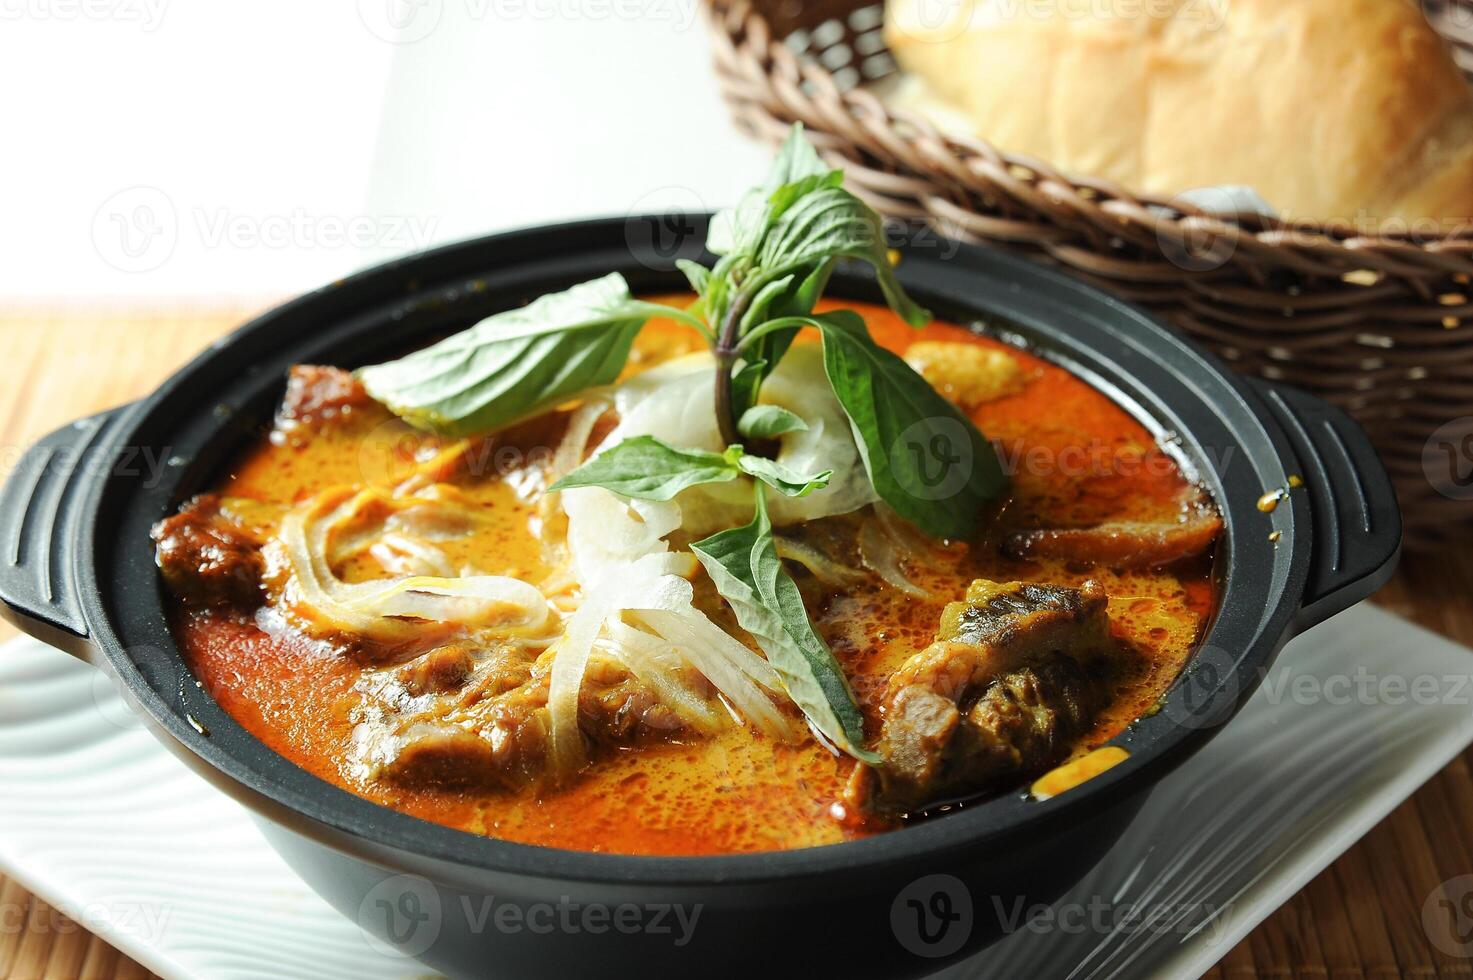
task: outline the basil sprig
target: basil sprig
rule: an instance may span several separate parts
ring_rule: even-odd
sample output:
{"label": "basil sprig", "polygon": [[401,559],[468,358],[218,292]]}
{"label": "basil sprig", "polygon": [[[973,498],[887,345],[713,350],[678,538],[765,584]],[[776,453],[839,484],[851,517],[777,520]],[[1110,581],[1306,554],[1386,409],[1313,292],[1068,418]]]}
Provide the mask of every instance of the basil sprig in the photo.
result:
{"label": "basil sprig", "polygon": [[612,446],[554,484],[554,491],[595,485],[632,499],[669,500],[690,487],[753,477],[756,499],[753,522],[700,541],[693,548],[743,628],[752,634],[815,729],[843,750],[866,761],[860,715],[842,671],[808,619],[796,586],[776,556],[764,498],[768,488],[795,498],[824,489],[831,473],[797,474],[765,454],[781,436],[807,428],[802,419],[782,407],[760,404],[761,387],[805,327],[819,331],[828,381],[849,422],[868,476],[881,500],[934,537],[971,535],[988,500],[1000,493],[1005,481],[992,448],[974,425],[899,357],[874,343],[858,313],[812,313],[838,261],[854,259],[871,267],[886,301],[907,322],[921,327],[930,315],[907,296],[894,275],[879,215],[842,186],[842,172],[827,167],[794,125],[762,185],[712,220],[706,247],[719,258],[711,268],[682,259],[676,263],[699,298],[686,310],[636,300],[620,275],[609,275],[495,316],[428,349],[358,372],[369,393],[412,424],[456,435],[495,430],[617,379],[626,363],[634,337],[650,318],[666,316],[706,336],[715,357],[714,397],[724,453],[677,447],[643,435]]}
{"label": "basil sprig", "polygon": [[963,413],[936,391],[904,359],[875,343],[861,316],[851,311],[838,311],[808,318],[821,334],[826,375],[850,423],[866,472],[880,497],[927,534],[937,537],[966,537],[974,532],[986,503],[1001,492],[1007,481],[990,443]]}
{"label": "basil sprig", "polygon": [[808,475],[800,474],[772,460],[747,454],[741,445],[732,445],[723,453],[673,447],[648,435],[634,437],[620,442],[554,483],[548,490],[557,491],[579,487],[601,487],[626,497],[654,501],[669,500],[688,487],[731,481],[744,474],[754,477],[787,496],[802,497],[827,485],[833,471]]}
{"label": "basil sprig", "polygon": [[864,748],[863,720],[845,675],[825,642],[813,629],[795,581],[786,573],[777,552],[761,488],[757,488],[754,521],[744,526],[723,531],[692,544],[691,548],[737,617],[738,623],[757,641],[788,693],[818,731],[841,750],[862,761],[876,764],[878,756]]}
{"label": "basil sprig", "polygon": [[525,307],[497,314],[436,344],[390,362],[361,369],[357,374],[369,394],[412,425],[458,436],[499,429],[585,391],[614,381],[625,366],[634,337],[649,319],[658,315],[689,319],[688,313],[633,298],[623,277],[615,273],[540,298]]}
{"label": "basil sprig", "polygon": [[737,356],[742,339],[765,322],[811,314],[837,260],[848,257],[871,265],[888,304],[913,326],[923,326],[930,315],[907,296],[894,274],[879,215],[842,186],[842,171],[827,167],[803,138],[801,125],[795,125],[779,150],[765,184],[746,195],[736,208],[716,214],[708,235],[707,249],[720,256],[701,295],[701,307],[717,333],[717,413],[724,440],[732,443],[739,435],[734,422],[756,402],[757,391],[789,347],[798,329],[768,330],[746,347],[741,364]]}
{"label": "basil sprig", "polygon": [[739,419],[737,425],[739,434],[749,439],[771,439],[791,432],[808,430],[806,422],[794,413],[778,406],[765,404],[754,406],[746,410]]}
{"label": "basil sprig", "polygon": [[625,497],[653,501],[667,501],[688,487],[732,481],[742,473],[726,455],[707,451],[676,448],[648,435],[624,440],[555,482],[548,490],[557,491],[581,487],[601,487]]}

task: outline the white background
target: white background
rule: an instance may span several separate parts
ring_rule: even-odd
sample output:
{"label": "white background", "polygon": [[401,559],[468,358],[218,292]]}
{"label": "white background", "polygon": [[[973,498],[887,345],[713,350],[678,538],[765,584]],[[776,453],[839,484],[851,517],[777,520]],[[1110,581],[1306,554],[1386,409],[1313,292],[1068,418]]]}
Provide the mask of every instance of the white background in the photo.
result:
{"label": "white background", "polygon": [[736,135],[718,99],[696,0],[185,0],[0,0],[0,297],[281,296],[313,287],[388,255],[499,229],[562,219],[667,207],[714,207],[730,202],[763,172],[766,153]]}

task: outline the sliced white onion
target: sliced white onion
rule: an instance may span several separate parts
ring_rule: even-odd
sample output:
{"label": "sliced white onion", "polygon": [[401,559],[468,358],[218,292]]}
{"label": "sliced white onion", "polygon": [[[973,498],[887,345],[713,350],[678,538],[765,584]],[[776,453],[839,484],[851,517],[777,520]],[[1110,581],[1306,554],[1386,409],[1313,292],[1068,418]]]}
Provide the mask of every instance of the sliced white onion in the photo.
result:
{"label": "sliced white onion", "polygon": [[337,596],[351,608],[382,616],[405,617],[491,629],[500,633],[525,635],[541,631],[549,618],[547,601],[540,591],[519,579],[502,576],[475,576],[453,577],[412,576],[387,583],[368,582],[342,586],[336,590]]}
{"label": "sliced white onion", "polygon": [[609,399],[600,397],[589,397],[571,414],[563,438],[554,454],[554,480],[570,472],[582,463],[592,431],[600,418],[613,406]]}
{"label": "sliced white onion", "polygon": [[441,449],[430,458],[417,464],[410,476],[401,481],[394,489],[396,495],[403,496],[414,494],[443,481],[460,467],[465,455],[477,440],[461,439]]}
{"label": "sliced white onion", "polygon": [[618,569],[586,588],[583,602],[569,620],[563,637],[558,641],[550,678],[547,705],[550,719],[551,755],[554,771],[560,776],[567,776],[581,768],[585,758],[585,747],[578,725],[578,696],[593,646],[608,619],[616,613],[628,610],[676,609],[690,606],[694,593],[689,582],[670,572],[676,565],[676,556],[667,553],[648,555]]}
{"label": "sliced white onion", "polygon": [[680,670],[687,664],[672,645],[650,634],[616,621],[609,624],[610,638],[599,644],[623,664],[639,682],[645,685],[688,726],[705,734],[713,734],[725,727],[726,721],[700,693],[678,679]]}
{"label": "sliced white onion", "polygon": [[332,629],[387,642],[400,642],[414,638],[413,620],[471,626],[508,636],[525,636],[544,629],[550,612],[543,593],[520,580],[501,576],[407,576],[350,584],[337,579],[326,556],[334,551],[334,531],[355,519],[364,506],[384,499],[380,490],[354,492],[340,489],[325,492],[293,510],[283,519],[280,537],[292,575],[293,604],[299,613]]}
{"label": "sliced white onion", "polygon": [[667,552],[669,546],[662,538],[681,525],[681,508],[672,502],[627,501],[602,488],[581,487],[561,492],[561,502],[568,519],[567,539],[576,577],[585,587],[648,555]]}
{"label": "sliced white onion", "polygon": [[920,561],[933,560],[939,556],[940,552],[935,543],[886,504],[878,503],[873,507],[874,518],[878,521],[885,533],[903,552],[910,559]]}
{"label": "sliced white onion", "polygon": [[877,521],[871,520],[864,523],[858,535],[858,542],[861,559],[867,567],[892,587],[918,598],[929,598],[931,594],[908,578],[903,570],[895,541],[887,535]]}
{"label": "sliced white onion", "polygon": [[287,513],[283,519],[279,536],[292,576],[288,588],[292,593],[292,605],[297,611],[334,629],[387,641],[409,639],[404,622],[390,621],[352,609],[334,599],[328,589],[339,583],[332,573],[327,559],[328,529],[335,521],[355,511],[353,505],[357,497],[347,495],[341,491],[327,491]]}
{"label": "sliced white onion", "polygon": [[428,575],[444,577],[451,577],[456,572],[443,551],[418,539],[386,532],[379,540],[369,545],[368,551],[384,570],[394,574],[407,575]]}
{"label": "sliced white onion", "polygon": [[[763,384],[762,401],[793,411],[804,420],[808,428],[781,435],[776,461],[798,472],[833,471],[833,477],[825,489],[797,499],[774,494],[769,504],[770,516],[776,527],[854,511],[877,499],[863,466],[849,422],[826,377],[819,345],[808,343],[796,343]],[[600,451],[634,436],[650,435],[672,445],[718,452],[725,448],[717,423],[711,374],[714,361],[708,352],[677,358],[625,380],[610,393],[620,421],[599,446]],[[683,515],[682,528],[693,538],[748,522],[751,516],[751,491],[745,480],[690,487],[677,496]]]}
{"label": "sliced white onion", "polygon": [[475,529],[475,517],[469,510],[443,501],[434,501],[425,503],[416,503],[390,515],[384,523],[385,530],[407,536],[437,541],[454,540],[469,536]]}
{"label": "sliced white onion", "polygon": [[697,610],[692,608],[678,611],[640,611],[637,617],[659,636],[679,649],[683,656],[719,690],[746,721],[771,737],[789,741],[797,735],[795,727],[773,702],[768,692],[778,693],[782,688],[768,663],[711,622]]}
{"label": "sliced white onion", "polygon": [[783,536],[774,536],[775,551],[781,559],[797,561],[824,584],[839,587],[854,585],[869,578],[864,571],[840,563],[812,546]]}

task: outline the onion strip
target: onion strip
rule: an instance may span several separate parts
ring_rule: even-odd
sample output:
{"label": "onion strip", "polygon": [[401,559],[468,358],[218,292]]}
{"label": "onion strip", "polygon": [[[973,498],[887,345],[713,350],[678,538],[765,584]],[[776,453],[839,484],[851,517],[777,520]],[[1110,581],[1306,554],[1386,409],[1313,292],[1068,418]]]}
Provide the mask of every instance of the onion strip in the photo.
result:
{"label": "onion strip", "polygon": [[610,639],[599,644],[623,664],[639,682],[652,689],[658,698],[689,726],[704,734],[711,735],[725,727],[725,720],[696,690],[681,682],[670,667],[686,667],[686,662],[674,646],[650,634],[620,622],[611,622]]}
{"label": "onion strip", "polygon": [[765,734],[786,741],[793,741],[797,733],[789,719],[777,708],[768,692],[777,693],[782,688],[768,663],[711,622],[697,610],[691,609],[678,613],[666,611],[641,611],[638,617],[660,637],[678,648],[688,661],[710,681],[745,719]]}
{"label": "onion strip", "polygon": [[548,603],[540,591],[517,579],[501,576],[404,576],[351,584],[338,580],[327,557],[333,551],[334,533],[355,518],[366,505],[385,499],[382,490],[355,491],[340,489],[325,492],[289,512],[282,522],[280,537],[292,575],[293,606],[300,614],[340,632],[348,632],[391,644],[413,640],[419,631],[410,620],[477,626],[505,636],[534,634],[544,629],[550,613]]}
{"label": "onion strip", "polygon": [[840,563],[812,546],[784,536],[774,536],[775,551],[781,559],[798,562],[824,584],[837,587],[851,586],[868,579],[865,572]]}
{"label": "onion strip", "polygon": [[930,598],[931,594],[909,579],[902,568],[895,541],[885,533],[877,521],[869,521],[862,526],[858,536],[859,552],[865,566],[894,588],[912,596],[920,598]]}
{"label": "onion strip", "polygon": [[689,582],[670,572],[676,556],[667,552],[648,555],[609,575],[604,576],[585,592],[584,601],[568,621],[566,631],[557,644],[549,684],[547,704],[550,719],[551,757],[555,773],[565,777],[581,768],[585,759],[585,747],[578,723],[578,696],[593,647],[610,615],[627,610],[676,609],[689,606],[694,594]]}
{"label": "onion strip", "polygon": [[588,441],[597,422],[613,405],[608,398],[589,397],[570,415],[564,437],[554,454],[554,470],[550,482],[567,474],[582,464]]}

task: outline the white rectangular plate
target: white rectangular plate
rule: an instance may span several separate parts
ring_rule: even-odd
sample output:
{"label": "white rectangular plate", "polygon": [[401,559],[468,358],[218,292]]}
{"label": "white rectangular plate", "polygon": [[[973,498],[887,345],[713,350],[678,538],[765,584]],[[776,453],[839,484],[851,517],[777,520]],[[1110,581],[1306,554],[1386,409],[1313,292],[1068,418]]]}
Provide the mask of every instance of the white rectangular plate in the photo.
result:
{"label": "white rectangular plate", "polygon": [[[979,903],[973,912],[1017,925],[1015,934],[947,976],[1196,977],[1473,740],[1472,652],[1364,603],[1290,643],[1254,698],[1213,742],[1159,785],[1121,842],[1074,891],[1049,910],[1022,910]],[[143,730],[103,675],[36,641],[17,639],[0,651],[0,868],[164,977],[230,979],[261,976],[343,978],[424,976],[424,967],[383,952],[300,883],[262,839],[244,810],[196,777]]]}

